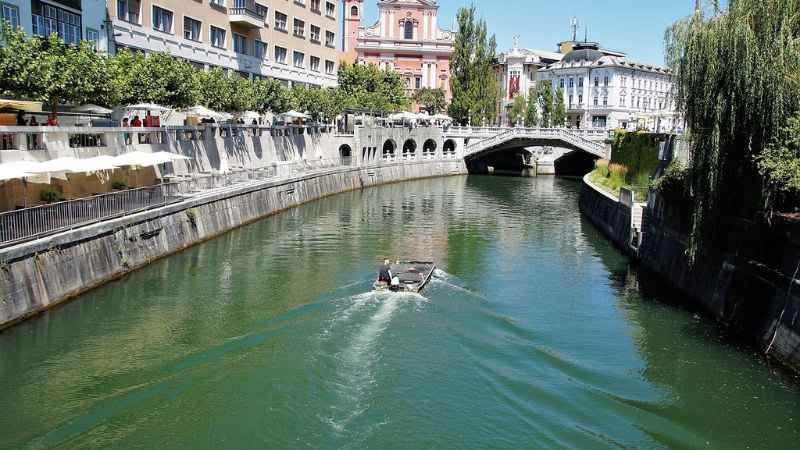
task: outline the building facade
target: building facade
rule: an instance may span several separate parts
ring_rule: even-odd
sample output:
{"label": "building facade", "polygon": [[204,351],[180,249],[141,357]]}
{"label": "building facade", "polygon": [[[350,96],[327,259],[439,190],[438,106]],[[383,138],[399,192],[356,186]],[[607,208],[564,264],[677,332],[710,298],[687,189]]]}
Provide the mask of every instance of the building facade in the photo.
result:
{"label": "building facade", "polygon": [[363,26],[363,0],[343,0],[344,6],[343,50],[350,60],[362,64],[374,64],[383,69],[387,68],[397,71],[405,81],[408,94],[412,96],[419,88],[438,88],[443,89],[448,102],[451,98],[450,89],[450,59],[453,52],[455,33],[440,28],[438,15],[439,7],[437,1],[427,0],[378,0],[378,21],[370,26]]}
{"label": "building facade", "polygon": [[542,80],[551,82],[554,90],[563,89],[567,115],[566,126],[587,129],[644,129],[656,132],[680,131],[683,125],[676,109],[671,75],[667,69],[657,66],[638,63],[631,60],[624,53],[601,48],[599,44],[591,42],[566,41],[559,43],[557,53],[539,50],[519,49],[515,39],[515,44],[511,51],[500,55],[496,69],[499,85],[503,88],[498,119],[499,124],[510,125],[508,115],[515,96],[526,95]]}
{"label": "building facade", "polygon": [[76,43],[82,40],[93,41],[99,51],[108,51],[110,30],[106,10],[106,0],[0,0],[0,17],[14,27],[22,27],[28,35],[48,36],[53,33],[59,34],[66,42]]}
{"label": "building facade", "polygon": [[201,0],[108,0],[108,12],[116,49],[127,48],[143,51],[164,51],[205,69],[217,67],[234,71],[246,78],[276,78],[289,85],[298,83],[326,87],[336,86],[338,65],[341,56],[338,33],[339,24],[336,0]]}

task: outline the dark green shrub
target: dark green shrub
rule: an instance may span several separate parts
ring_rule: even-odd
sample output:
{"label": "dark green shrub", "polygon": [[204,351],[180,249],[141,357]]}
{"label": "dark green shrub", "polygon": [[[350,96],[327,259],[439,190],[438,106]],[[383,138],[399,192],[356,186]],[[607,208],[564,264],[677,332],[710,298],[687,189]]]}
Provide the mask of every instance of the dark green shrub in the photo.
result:
{"label": "dark green shrub", "polygon": [[63,199],[60,192],[53,187],[46,187],[41,191],[40,196],[41,201],[48,203],[54,203],[59,201]]}
{"label": "dark green shrub", "polygon": [[114,181],[112,184],[112,189],[115,190],[119,191],[120,190],[124,190],[128,188],[128,184],[123,181]]}

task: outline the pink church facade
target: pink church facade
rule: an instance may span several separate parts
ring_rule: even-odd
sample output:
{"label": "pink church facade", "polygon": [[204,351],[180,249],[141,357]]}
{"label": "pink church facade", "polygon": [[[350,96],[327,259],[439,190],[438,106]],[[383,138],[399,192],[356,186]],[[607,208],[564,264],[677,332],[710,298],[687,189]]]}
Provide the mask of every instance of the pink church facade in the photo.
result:
{"label": "pink church facade", "polygon": [[405,81],[407,91],[411,96],[420,88],[439,88],[444,89],[448,103],[451,97],[450,88],[450,60],[453,52],[455,32],[439,28],[439,7],[437,1],[427,0],[378,0],[378,21],[370,26],[363,26],[363,12],[364,0],[344,0],[344,37],[343,50],[349,60],[361,64],[374,64],[379,67],[392,69],[398,72]]}

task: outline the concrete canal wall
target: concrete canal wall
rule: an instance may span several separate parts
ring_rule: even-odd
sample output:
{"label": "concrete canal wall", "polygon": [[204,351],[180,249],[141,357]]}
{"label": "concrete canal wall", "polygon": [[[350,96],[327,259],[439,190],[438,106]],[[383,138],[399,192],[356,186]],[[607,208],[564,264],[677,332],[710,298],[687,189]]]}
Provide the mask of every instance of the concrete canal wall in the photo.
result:
{"label": "concrete canal wall", "polygon": [[[300,204],[345,191],[394,182],[467,173],[463,159],[453,152],[443,153],[444,140],[440,129],[378,129],[364,128],[349,136],[336,134],[331,131],[286,129],[223,135],[221,130],[160,130],[159,144],[133,144],[127,146],[142,151],[170,151],[188,156],[191,160],[175,162],[173,174],[198,180],[231,176],[226,174],[267,169],[268,177],[239,182],[230,186],[205,189],[176,203],[126,216],[101,222],[0,249],[0,328],[6,327],[161,258],[220,235],[235,228]],[[81,150],[51,145],[47,155],[4,153],[4,160],[40,157],[45,159],[63,156],[81,156]],[[108,146],[93,152],[116,154],[124,151],[126,130],[109,129],[104,139]],[[382,150],[388,140],[395,146],[393,154],[385,155]]]}
{"label": "concrete canal wall", "polygon": [[[772,234],[769,247],[779,254],[768,265],[749,258],[729,255],[716,262],[701,259],[689,267],[686,255],[688,238],[676,230],[665,218],[663,203],[657,202],[655,207],[646,208],[642,228],[642,242],[636,249],[630,245],[631,227],[631,208],[590,183],[585,177],[579,200],[581,212],[616,245],[672,287],[739,334],[752,340],[761,350],[800,373],[800,282],[792,278],[800,257],[800,227],[793,225],[778,225]],[[733,239],[746,239],[744,234]]]}

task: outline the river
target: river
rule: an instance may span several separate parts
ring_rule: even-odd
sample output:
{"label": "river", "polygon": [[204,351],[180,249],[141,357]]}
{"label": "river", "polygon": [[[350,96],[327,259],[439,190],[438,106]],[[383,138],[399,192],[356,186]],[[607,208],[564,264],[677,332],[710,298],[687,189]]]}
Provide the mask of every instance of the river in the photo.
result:
{"label": "river", "polygon": [[[0,334],[0,449],[148,449],[340,448],[400,449],[645,448],[790,449],[800,442],[800,391],[795,380],[731,338],[712,321],[678,305],[682,302],[642,275],[577,210],[579,182],[565,179],[461,176],[395,184],[334,196],[276,215],[154,264]],[[424,295],[370,293],[376,265],[385,257],[435,260],[441,268]]]}

